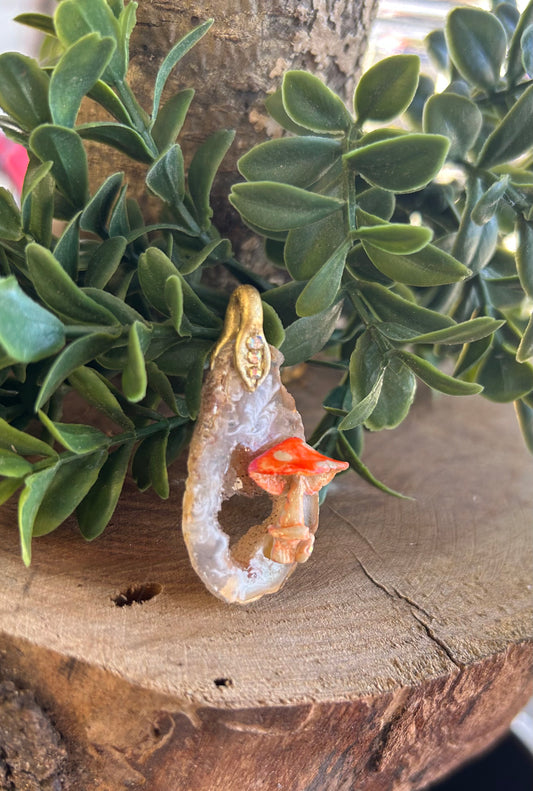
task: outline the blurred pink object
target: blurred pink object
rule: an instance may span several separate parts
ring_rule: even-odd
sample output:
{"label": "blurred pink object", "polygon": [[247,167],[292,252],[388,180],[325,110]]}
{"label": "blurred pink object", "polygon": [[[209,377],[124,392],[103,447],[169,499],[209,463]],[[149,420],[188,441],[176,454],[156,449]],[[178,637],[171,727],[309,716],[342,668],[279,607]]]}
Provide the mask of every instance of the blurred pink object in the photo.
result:
{"label": "blurred pink object", "polygon": [[10,140],[0,132],[0,168],[9,178],[20,195],[22,189],[23,183],[27,168],[29,159],[26,149],[21,145]]}

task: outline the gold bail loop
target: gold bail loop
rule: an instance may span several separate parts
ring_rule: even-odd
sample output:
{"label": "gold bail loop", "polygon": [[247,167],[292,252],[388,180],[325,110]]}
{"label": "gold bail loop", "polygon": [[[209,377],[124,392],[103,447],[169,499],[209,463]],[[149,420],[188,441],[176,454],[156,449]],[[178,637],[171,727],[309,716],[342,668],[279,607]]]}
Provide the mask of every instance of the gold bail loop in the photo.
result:
{"label": "gold bail loop", "polygon": [[234,340],[235,344],[233,357],[234,365],[248,390],[253,391],[257,389],[269,372],[271,363],[270,349],[263,332],[263,312],[260,294],[252,285],[241,285],[231,294],[226,313],[222,333],[211,355],[211,369],[216,358],[225,344]]}

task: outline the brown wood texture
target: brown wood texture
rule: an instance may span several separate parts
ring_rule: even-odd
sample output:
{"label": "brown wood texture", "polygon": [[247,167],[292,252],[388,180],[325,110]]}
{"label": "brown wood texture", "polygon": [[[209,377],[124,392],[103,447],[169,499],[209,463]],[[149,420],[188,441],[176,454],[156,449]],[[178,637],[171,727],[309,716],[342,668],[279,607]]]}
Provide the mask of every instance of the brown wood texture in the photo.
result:
{"label": "brown wood texture", "polygon": [[[70,779],[62,788],[94,790],[205,791],[404,791],[421,788],[494,742],[531,694],[532,462],[522,446],[511,408],[475,399],[423,398],[399,430],[368,436],[365,461],[390,485],[416,497],[413,502],[388,498],[350,474],[338,479],[322,509],[315,553],[278,594],[244,607],[225,605],[207,593],[191,569],[178,528],[184,479],[180,466],[173,470],[171,498],[165,503],[128,485],[112,524],[101,538],[86,545],[70,521],[52,535],[35,540],[33,565],[26,571],[20,560],[13,504],[0,510],[0,665],[2,675],[21,689],[30,689],[64,742]],[[324,378],[306,374],[295,393],[301,404],[317,404]],[[254,505],[233,502],[229,512],[248,524],[254,523]],[[315,407],[306,413],[312,426]]]}

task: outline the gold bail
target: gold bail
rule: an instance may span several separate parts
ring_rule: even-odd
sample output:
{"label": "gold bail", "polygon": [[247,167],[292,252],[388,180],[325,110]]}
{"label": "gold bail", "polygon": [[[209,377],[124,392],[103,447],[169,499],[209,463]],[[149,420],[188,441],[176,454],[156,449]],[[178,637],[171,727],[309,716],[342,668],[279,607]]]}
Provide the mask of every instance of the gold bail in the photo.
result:
{"label": "gold bail", "polygon": [[269,372],[271,363],[270,349],[263,332],[263,312],[260,294],[252,285],[241,285],[231,294],[225,316],[224,326],[220,337],[212,353],[210,363],[212,368],[215,360],[224,345],[231,341],[235,341],[233,360],[235,367],[248,390],[253,391],[261,384]]}

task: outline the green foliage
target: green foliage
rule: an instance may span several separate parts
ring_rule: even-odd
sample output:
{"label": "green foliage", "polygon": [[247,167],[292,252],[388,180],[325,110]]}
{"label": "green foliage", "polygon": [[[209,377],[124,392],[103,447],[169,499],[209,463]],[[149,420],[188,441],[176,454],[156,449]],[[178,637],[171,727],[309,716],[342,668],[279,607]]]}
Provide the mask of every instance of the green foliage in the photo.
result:
{"label": "green foliage", "polygon": [[[32,536],[46,534],[72,514],[87,541],[100,535],[112,517],[129,468],[140,490],[152,487],[161,498],[169,495],[168,465],[186,445],[199,408],[201,384],[209,354],[220,333],[227,295],[215,291],[204,273],[214,266],[226,268],[237,281],[253,283],[262,293],[266,337],[284,353],[286,366],[308,361],[339,371],[339,381],[324,401],[324,416],[309,440],[324,452],[347,460],[359,477],[395,496],[362,462],[364,430],[394,429],[408,414],[419,382],[449,396],[482,394],[498,403],[513,401],[527,446],[533,450],[533,208],[533,85],[533,3],[521,14],[502,3],[491,12],[461,6],[450,11],[445,31],[435,31],[426,39],[431,59],[451,82],[441,94],[420,70],[418,58],[405,54],[384,59],[362,75],[353,96],[353,116],[342,100],[313,74],[289,70],[265,107],[288,134],[257,145],[238,161],[244,181],[234,185],[229,199],[247,226],[265,238],[267,253],[277,268],[272,281],[243,266],[213,224],[210,193],[220,165],[233,141],[233,131],[221,129],[199,144],[187,171],[178,138],[195,92],[188,88],[163,97],[171,71],[213,25],[208,19],[177,42],[159,65],[149,115],[141,106],[126,80],[137,3],[107,0],[61,0],[53,17],[24,13],[19,20],[48,35],[48,66],[16,53],[0,54],[0,128],[28,149],[30,160],[19,207],[7,190],[0,189],[0,504],[18,492],[20,541],[24,562],[30,562]],[[138,205],[129,198],[122,173],[114,172],[90,195],[85,140],[108,146],[145,165],[147,190],[160,206],[159,221],[147,226]],[[85,95],[102,106],[113,120],[78,124],[78,112]],[[86,406],[84,424],[64,422],[61,405],[73,390]],[[513,234],[515,252],[505,246]],[[401,125],[385,126],[401,116]]]}

